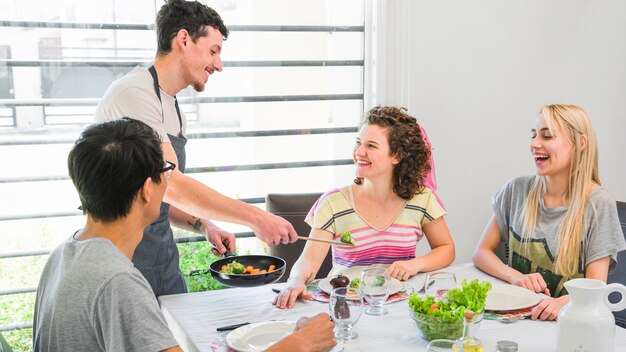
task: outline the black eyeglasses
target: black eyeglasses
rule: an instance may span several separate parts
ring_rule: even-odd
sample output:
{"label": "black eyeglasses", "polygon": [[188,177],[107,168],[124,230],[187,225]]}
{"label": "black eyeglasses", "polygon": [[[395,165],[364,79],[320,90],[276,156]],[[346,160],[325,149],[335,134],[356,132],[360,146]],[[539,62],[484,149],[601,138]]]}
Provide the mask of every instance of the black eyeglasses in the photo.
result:
{"label": "black eyeglasses", "polygon": [[171,177],[175,168],[176,168],[176,164],[173,163],[169,161],[166,161],[167,166],[162,169],[161,172],[164,173],[165,177],[169,180]]}

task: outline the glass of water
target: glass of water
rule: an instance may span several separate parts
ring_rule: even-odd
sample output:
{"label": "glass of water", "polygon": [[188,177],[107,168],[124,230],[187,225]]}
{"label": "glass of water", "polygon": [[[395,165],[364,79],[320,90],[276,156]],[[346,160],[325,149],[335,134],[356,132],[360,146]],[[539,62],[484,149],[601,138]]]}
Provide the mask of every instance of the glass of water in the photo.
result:
{"label": "glass of water", "polygon": [[377,316],[387,314],[388,310],[383,306],[389,295],[391,282],[391,278],[387,269],[381,268],[373,268],[362,271],[360,283],[363,296],[369,305],[369,307],[365,311],[366,314],[371,315],[375,315]]}
{"label": "glass of water", "polygon": [[337,340],[345,341],[353,339],[357,337],[357,333],[353,329],[353,327],[359,319],[361,315],[363,306],[363,298],[361,290],[348,287],[337,287],[331,291],[329,303],[330,314],[336,326],[335,336]]}
{"label": "glass of water", "polygon": [[426,294],[434,297],[439,300],[443,300],[445,295],[449,289],[457,287],[457,282],[456,278],[454,274],[449,272],[433,272],[428,275],[425,284],[426,290]]}

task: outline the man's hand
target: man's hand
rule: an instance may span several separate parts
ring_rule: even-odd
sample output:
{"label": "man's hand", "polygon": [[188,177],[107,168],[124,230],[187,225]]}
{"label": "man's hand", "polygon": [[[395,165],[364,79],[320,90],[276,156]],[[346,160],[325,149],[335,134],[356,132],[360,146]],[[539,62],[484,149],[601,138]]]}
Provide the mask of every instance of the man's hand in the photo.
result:
{"label": "man's hand", "polygon": [[280,217],[267,212],[261,212],[258,220],[252,228],[257,238],[258,238],[266,243],[270,246],[275,246],[281,244],[286,244],[295,242],[298,238],[298,235],[292,225],[286,220]]}
{"label": "man's hand", "polygon": [[529,274],[522,274],[517,276],[512,279],[510,283],[517,286],[523,287],[534,292],[539,293],[543,293],[546,295],[550,296],[550,292],[545,281],[542,276],[538,273],[533,273]]}
{"label": "man's hand", "polygon": [[205,229],[204,234],[207,239],[215,248],[210,249],[214,255],[222,257],[227,250],[234,254],[236,248],[235,243],[235,235],[232,233],[224,230],[210,222],[203,222],[203,228]]}
{"label": "man's hand", "polygon": [[333,348],[336,344],[334,337],[334,324],[327,313],[321,313],[311,318],[302,317],[298,320],[296,328],[293,333],[269,348],[267,352],[325,352]]}

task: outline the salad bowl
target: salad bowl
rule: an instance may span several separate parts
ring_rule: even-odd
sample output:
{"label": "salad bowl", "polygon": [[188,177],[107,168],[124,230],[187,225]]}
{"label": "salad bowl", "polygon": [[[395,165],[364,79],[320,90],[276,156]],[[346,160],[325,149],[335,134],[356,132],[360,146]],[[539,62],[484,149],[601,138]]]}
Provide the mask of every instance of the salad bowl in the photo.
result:
{"label": "salad bowl", "polygon": [[436,297],[429,295],[423,296],[413,293],[408,299],[409,315],[420,333],[421,337],[428,341],[436,339],[446,339],[455,340],[460,338],[463,334],[464,314],[467,309],[476,313],[473,318],[472,333],[476,333],[484,316],[484,311],[487,294],[492,287],[489,282],[474,280],[470,281],[464,280],[460,287],[451,288],[443,297]]}
{"label": "salad bowl", "polygon": [[[464,319],[429,315],[416,312],[413,309],[409,308],[409,315],[413,321],[423,339],[429,341],[437,339],[442,339],[457,340],[462,336]],[[474,316],[473,333],[477,332],[483,319],[484,310]]]}

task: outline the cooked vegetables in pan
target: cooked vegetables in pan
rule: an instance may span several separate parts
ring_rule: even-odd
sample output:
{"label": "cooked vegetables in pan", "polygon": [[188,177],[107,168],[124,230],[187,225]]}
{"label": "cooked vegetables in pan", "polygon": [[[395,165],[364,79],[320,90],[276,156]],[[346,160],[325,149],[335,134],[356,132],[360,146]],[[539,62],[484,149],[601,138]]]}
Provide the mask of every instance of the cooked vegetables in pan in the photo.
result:
{"label": "cooked vegetables in pan", "polygon": [[252,274],[250,275],[261,274],[271,272],[276,269],[275,265],[270,265],[267,270],[262,270],[259,268],[255,268],[252,266],[246,266],[236,261],[230,263],[222,266],[220,272],[227,274]]}

